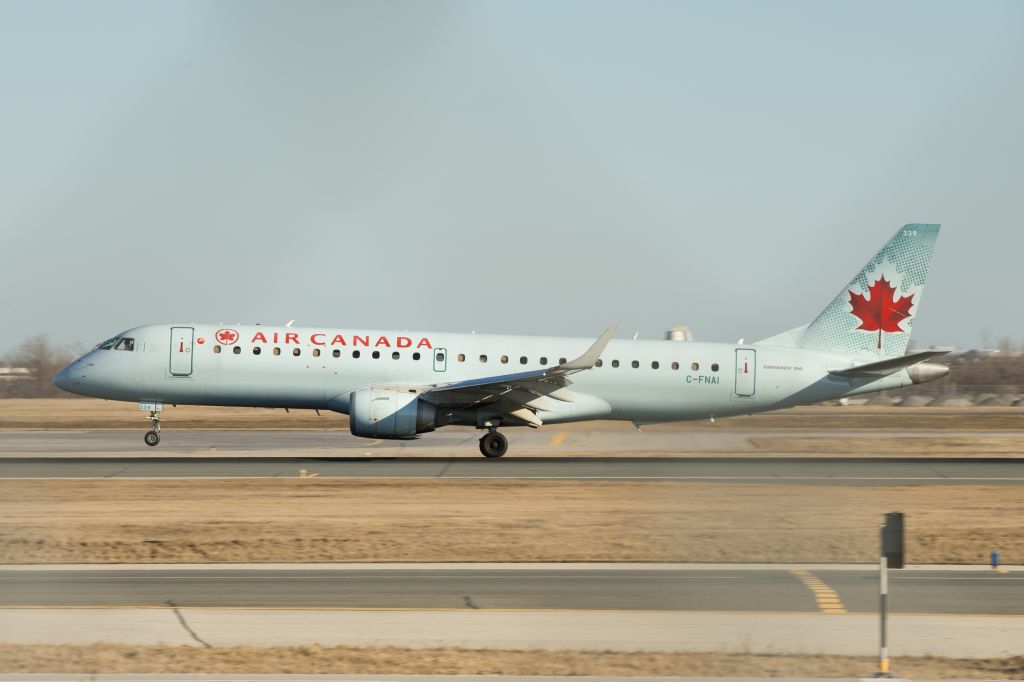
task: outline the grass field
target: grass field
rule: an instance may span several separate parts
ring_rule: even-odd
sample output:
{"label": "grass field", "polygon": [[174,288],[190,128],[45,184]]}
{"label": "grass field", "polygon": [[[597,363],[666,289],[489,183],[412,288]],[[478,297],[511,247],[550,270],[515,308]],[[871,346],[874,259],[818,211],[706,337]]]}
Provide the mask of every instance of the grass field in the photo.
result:
{"label": "grass field", "polygon": [[1004,563],[1024,563],[1024,494],[1012,486],[831,487],[756,485],[710,485],[670,482],[486,481],[366,479],[198,480],[0,480],[0,563],[155,562],[471,562],[480,561],[870,562],[876,558],[877,524],[883,513],[898,508],[907,514],[909,563],[984,563],[993,547],[1001,550]]}
{"label": "grass field", "polygon": [[[759,655],[698,653],[616,653],[606,652],[478,650],[453,648],[407,649],[388,647],[230,647],[206,648],[175,646],[126,646],[107,644],[87,646],[0,645],[0,670],[10,673],[136,673],[333,674],[538,675],[765,677],[867,677],[877,669],[877,659],[871,657]],[[893,669],[897,676],[920,679],[1024,679],[1024,656],[1007,659],[958,659],[921,657],[895,659]]]}

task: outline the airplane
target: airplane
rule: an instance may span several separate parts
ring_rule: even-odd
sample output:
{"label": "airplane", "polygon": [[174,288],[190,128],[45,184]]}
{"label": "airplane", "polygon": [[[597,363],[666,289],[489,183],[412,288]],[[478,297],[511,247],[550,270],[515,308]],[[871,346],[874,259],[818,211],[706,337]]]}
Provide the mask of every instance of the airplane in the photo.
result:
{"label": "airplane", "polygon": [[593,341],[578,338],[340,329],[172,323],[137,326],[108,339],[60,371],[53,383],[65,391],[104,399],[137,402],[152,422],[144,443],[155,447],[160,441],[160,416],[164,403],[325,410],[349,415],[351,434],[374,439],[412,439],[446,425],[468,425],[484,431],[479,450],[488,459],[505,456],[509,444],[499,428],[597,420],[625,420],[641,425],[749,414],[845,398],[935,380],[948,374],[948,367],[928,361],[944,351],[906,352],[940,227],[934,224],[909,224],[900,229],[811,323],[753,343],[710,343],[613,339],[614,325]]}

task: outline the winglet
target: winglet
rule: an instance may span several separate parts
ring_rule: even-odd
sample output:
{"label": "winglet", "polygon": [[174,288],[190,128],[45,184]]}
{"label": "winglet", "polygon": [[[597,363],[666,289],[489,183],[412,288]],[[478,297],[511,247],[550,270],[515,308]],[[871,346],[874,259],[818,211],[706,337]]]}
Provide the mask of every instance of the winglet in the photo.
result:
{"label": "winglet", "polygon": [[573,360],[558,366],[552,369],[559,371],[566,371],[590,369],[594,367],[611,338],[617,329],[617,325],[613,325],[608,328],[604,332],[584,354]]}

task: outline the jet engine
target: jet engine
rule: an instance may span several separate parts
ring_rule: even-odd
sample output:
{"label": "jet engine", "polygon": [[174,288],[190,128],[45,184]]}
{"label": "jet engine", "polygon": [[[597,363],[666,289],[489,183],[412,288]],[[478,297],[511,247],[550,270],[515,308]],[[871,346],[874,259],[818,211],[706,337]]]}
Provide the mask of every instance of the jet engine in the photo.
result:
{"label": "jet engine", "polygon": [[391,387],[361,389],[351,393],[349,406],[350,430],[353,435],[371,438],[394,439],[410,439],[421,433],[432,431],[436,428],[436,406],[419,399],[418,391]]}

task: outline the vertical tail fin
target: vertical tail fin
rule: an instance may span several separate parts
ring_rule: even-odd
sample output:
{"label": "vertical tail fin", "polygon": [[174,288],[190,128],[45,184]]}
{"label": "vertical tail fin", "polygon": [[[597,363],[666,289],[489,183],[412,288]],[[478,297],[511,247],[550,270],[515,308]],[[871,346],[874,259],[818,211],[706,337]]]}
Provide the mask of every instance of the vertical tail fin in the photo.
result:
{"label": "vertical tail fin", "polygon": [[765,341],[798,346],[806,349],[849,353],[870,352],[886,359],[905,355],[914,320],[918,311],[940,226],[932,224],[907,224],[894,236],[807,327],[794,330]]}

